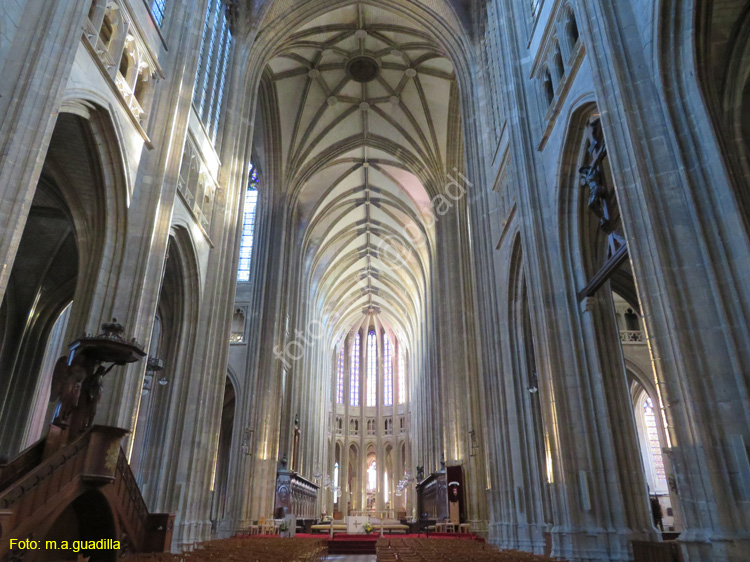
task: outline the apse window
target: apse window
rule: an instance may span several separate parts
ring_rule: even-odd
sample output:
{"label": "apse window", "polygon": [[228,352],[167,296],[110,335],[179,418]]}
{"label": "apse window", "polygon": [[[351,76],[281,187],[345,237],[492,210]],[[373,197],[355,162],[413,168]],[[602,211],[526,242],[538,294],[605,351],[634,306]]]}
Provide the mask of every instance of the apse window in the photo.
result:
{"label": "apse window", "polygon": [[258,192],[259,177],[256,168],[251,165],[250,181],[245,195],[243,225],[241,241],[238,274],[238,282],[250,282],[250,270],[254,238],[254,231]]}
{"label": "apse window", "polygon": [[338,358],[337,373],[337,403],[340,404],[344,403],[344,347],[342,344],[339,354]]}
{"label": "apse window", "polygon": [[377,490],[377,472],[376,461],[373,460],[367,470],[367,491],[373,491]]}
{"label": "apse window", "polygon": [[398,403],[403,405],[406,401],[406,372],[404,352],[399,353],[398,370]]}
{"label": "apse window", "polygon": [[166,0],[153,0],[151,4],[151,11],[154,19],[160,28],[163,24],[166,5]]}
{"label": "apse window", "polygon": [[393,354],[392,345],[387,336],[384,342],[384,406],[393,406]]}
{"label": "apse window", "polygon": [[377,337],[375,331],[370,331],[368,335],[367,346],[367,397],[366,406],[371,407],[376,406],[377,392]]}
{"label": "apse window", "polygon": [[350,371],[350,406],[359,406],[359,373],[360,351],[360,334],[356,333],[351,350]]}

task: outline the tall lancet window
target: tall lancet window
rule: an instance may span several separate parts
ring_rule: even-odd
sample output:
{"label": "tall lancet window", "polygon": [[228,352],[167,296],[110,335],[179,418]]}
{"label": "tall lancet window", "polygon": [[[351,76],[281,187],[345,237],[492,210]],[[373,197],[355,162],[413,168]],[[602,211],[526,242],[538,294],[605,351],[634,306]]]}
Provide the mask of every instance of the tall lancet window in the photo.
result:
{"label": "tall lancet window", "polygon": [[166,5],[166,0],[153,0],[151,3],[151,11],[157,24],[158,24],[160,28],[163,24]]}
{"label": "tall lancet window", "polygon": [[377,392],[377,337],[375,331],[371,330],[368,334],[367,347],[367,395],[366,406],[376,406]]}
{"label": "tall lancet window", "polygon": [[384,339],[384,406],[393,406],[393,354],[391,340],[386,336]]}
{"label": "tall lancet window", "polygon": [[405,359],[403,351],[400,351],[399,355],[398,366],[398,403],[403,405],[406,401],[406,380],[405,363]]}
{"label": "tall lancet window", "polygon": [[350,371],[350,406],[359,406],[359,387],[360,347],[360,335],[358,332],[355,336],[351,350]]}
{"label": "tall lancet window", "polygon": [[345,347],[342,343],[338,359],[337,372],[337,404],[344,404],[344,357]]}
{"label": "tall lancet window", "polygon": [[254,238],[254,229],[258,192],[259,177],[256,169],[251,163],[251,169],[248,188],[246,192],[245,200],[243,224],[238,272],[238,281],[247,283],[250,279],[250,269]]}
{"label": "tall lancet window", "polygon": [[226,7],[221,0],[209,0],[208,4],[199,54],[199,61],[195,84],[193,101],[194,107],[212,142],[216,140],[219,120],[223,103],[227,69],[231,54],[232,38],[226,14]]}
{"label": "tall lancet window", "polygon": [[377,473],[376,462],[374,459],[367,470],[367,491],[373,491],[377,490]]}
{"label": "tall lancet window", "polygon": [[650,397],[646,397],[643,403],[643,417],[651,458],[654,487],[660,490],[666,490],[668,489],[661,447],[658,434],[657,425],[657,419],[654,406]]}
{"label": "tall lancet window", "polygon": [[531,0],[531,7],[532,15],[535,19],[539,14],[542,2],[541,0]]}

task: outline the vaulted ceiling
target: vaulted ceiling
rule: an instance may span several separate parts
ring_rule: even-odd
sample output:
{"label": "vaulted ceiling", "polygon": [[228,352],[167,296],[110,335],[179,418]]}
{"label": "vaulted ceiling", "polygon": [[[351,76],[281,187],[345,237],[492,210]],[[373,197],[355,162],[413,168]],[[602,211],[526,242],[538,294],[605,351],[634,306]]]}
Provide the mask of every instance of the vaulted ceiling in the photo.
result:
{"label": "vaulted ceiling", "polygon": [[446,161],[458,109],[453,66],[424,29],[416,23],[369,4],[357,3],[322,14],[294,32],[275,53],[267,68],[266,79],[271,81],[278,111],[278,141],[281,176],[292,193],[295,220],[301,226],[300,266],[306,275],[309,312],[313,318],[328,321],[333,342],[345,331],[364,322],[389,326],[406,345],[419,333],[427,305],[435,237],[431,197],[447,169]]}

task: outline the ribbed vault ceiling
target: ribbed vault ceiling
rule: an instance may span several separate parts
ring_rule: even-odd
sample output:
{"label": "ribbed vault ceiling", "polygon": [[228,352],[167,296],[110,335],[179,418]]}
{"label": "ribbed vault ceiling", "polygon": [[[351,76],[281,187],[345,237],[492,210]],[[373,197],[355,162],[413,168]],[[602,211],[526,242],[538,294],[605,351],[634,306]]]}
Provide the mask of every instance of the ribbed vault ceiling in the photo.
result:
{"label": "ribbed vault ceiling", "polygon": [[[446,172],[446,154],[449,143],[449,109],[456,90],[452,65],[420,25],[363,2],[323,14],[294,32],[269,62],[265,78],[271,79],[278,109],[282,177],[291,190],[296,219],[303,228],[301,255],[311,316],[328,322],[332,344],[345,331],[364,323],[380,324],[395,331],[406,346],[418,336],[425,313],[434,242],[431,196]],[[363,82],[349,62],[363,55],[379,67],[374,79]]]}

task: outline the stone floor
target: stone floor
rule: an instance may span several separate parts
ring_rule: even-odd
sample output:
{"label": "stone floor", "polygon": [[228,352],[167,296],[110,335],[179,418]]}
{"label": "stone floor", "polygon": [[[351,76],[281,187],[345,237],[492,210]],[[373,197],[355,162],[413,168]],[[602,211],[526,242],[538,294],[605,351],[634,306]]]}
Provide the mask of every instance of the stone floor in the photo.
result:
{"label": "stone floor", "polygon": [[347,562],[376,562],[376,555],[329,555],[326,560],[328,561]]}

